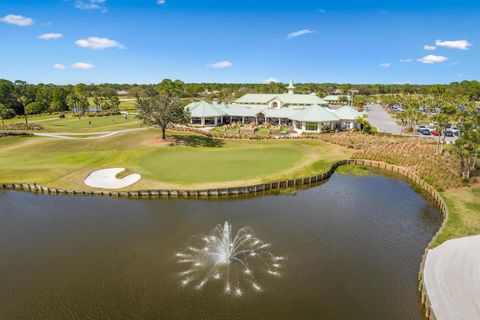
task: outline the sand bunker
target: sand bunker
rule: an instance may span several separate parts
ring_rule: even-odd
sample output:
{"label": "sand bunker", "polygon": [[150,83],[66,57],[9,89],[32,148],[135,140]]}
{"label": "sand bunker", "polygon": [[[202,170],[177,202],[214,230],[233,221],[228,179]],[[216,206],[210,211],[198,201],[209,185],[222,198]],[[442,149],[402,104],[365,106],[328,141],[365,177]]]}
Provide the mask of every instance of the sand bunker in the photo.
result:
{"label": "sand bunker", "polygon": [[141,174],[131,174],[127,176],[120,179],[116,178],[117,174],[125,170],[125,168],[109,168],[95,171],[88,175],[84,182],[88,186],[96,188],[109,189],[118,189],[126,187],[131,185],[135,183],[141,179]]}

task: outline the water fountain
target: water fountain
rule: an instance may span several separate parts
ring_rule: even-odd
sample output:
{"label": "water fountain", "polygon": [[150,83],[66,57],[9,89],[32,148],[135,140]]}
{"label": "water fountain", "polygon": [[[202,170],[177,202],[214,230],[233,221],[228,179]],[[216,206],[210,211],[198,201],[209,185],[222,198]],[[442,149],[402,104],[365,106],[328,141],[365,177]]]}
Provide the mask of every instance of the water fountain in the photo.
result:
{"label": "water fountain", "polygon": [[231,225],[226,221],[223,225],[218,225],[207,235],[201,236],[196,246],[190,246],[183,252],[175,254],[179,263],[189,265],[188,269],[179,273],[180,282],[182,286],[192,285],[197,289],[202,289],[209,280],[224,281],[224,293],[240,296],[244,293],[245,286],[255,291],[263,291],[255,276],[262,274],[270,276],[280,276],[280,271],[284,257],[273,255],[269,250],[270,244],[264,242],[257,237],[249,227],[243,227],[233,236]]}

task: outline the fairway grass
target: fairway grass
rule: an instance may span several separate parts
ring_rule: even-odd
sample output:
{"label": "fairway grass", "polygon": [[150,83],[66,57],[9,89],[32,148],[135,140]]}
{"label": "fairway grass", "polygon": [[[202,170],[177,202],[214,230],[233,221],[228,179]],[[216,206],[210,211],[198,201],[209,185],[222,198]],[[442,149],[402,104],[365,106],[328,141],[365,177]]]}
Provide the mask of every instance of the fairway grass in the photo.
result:
{"label": "fairway grass", "polygon": [[140,122],[133,115],[129,115],[127,119],[121,115],[115,115],[117,116],[95,117],[69,118],[46,121],[40,123],[44,128],[44,132],[58,132],[79,133],[115,131],[120,130],[136,128],[140,128],[141,126]]}
{"label": "fairway grass", "polygon": [[[141,128],[141,122],[137,119],[135,115],[130,115],[126,118],[122,115],[95,117],[84,116],[79,119],[78,117],[69,116],[65,118],[58,118],[58,115],[43,115],[29,118],[29,123],[41,125],[43,128],[42,132],[82,133],[99,132],[114,131],[137,128]],[[6,120],[4,124],[19,123],[24,123],[23,118],[14,118],[16,119]]]}
{"label": "fairway grass", "polygon": [[311,175],[323,172],[335,161],[348,158],[350,151],[313,140],[247,141],[224,141],[188,134],[176,134],[182,145],[168,146],[158,141],[159,131],[151,129],[140,131],[130,132],[95,140],[68,140],[43,137],[10,137],[0,139],[0,183],[37,183],[51,187],[85,190],[93,190],[82,183],[90,172],[100,169],[115,167],[123,167],[140,174],[145,178],[124,190],[172,188],[177,189],[197,189],[245,185],[280,179]]}
{"label": "fairway grass", "polygon": [[450,239],[480,234],[480,185],[475,187],[465,187],[448,190],[442,193],[442,195],[449,209],[449,215],[445,227],[435,240],[432,246],[436,246]]}

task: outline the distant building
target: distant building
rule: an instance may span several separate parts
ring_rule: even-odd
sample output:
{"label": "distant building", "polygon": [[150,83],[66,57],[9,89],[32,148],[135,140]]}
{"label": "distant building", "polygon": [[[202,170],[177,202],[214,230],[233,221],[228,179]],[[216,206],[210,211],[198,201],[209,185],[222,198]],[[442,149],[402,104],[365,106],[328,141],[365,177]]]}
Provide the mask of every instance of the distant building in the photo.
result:
{"label": "distant building", "polygon": [[261,106],[265,108],[283,108],[287,107],[292,108],[302,108],[316,104],[323,105],[329,105],[324,99],[320,98],[313,93],[311,94],[295,94],[295,87],[292,80],[289,85],[287,88],[288,93],[278,94],[246,94],[235,101],[234,104],[254,106]]}
{"label": "distant building", "polygon": [[202,101],[189,104],[186,108],[190,111],[191,125],[214,126],[226,123],[252,123],[261,124],[265,123],[290,125],[297,133],[310,132],[323,132],[338,129],[353,129],[356,125],[355,120],[362,116],[358,111],[348,105],[336,110],[329,108],[329,103],[324,99],[320,98],[314,94],[296,94],[294,85],[292,80],[287,88],[288,92],[281,94],[246,94],[231,104],[213,104]]}
{"label": "distant building", "polygon": [[328,95],[322,99],[329,103],[327,104],[339,105],[346,104],[350,104],[351,100],[351,96],[347,95]]}

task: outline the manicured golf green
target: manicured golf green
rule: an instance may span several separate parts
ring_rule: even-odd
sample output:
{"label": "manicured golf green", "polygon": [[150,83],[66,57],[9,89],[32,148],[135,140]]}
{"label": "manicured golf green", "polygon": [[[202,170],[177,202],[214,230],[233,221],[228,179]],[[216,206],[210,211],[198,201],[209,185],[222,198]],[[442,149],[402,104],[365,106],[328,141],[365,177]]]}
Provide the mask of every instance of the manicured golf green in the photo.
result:
{"label": "manicured golf green", "polygon": [[145,155],[137,165],[144,169],[147,177],[167,182],[192,184],[190,183],[214,182],[249,179],[261,176],[267,176],[290,168],[303,157],[303,153],[291,147],[272,146],[267,148],[257,145],[250,147],[213,150],[189,148],[166,148],[154,151]]}
{"label": "manicured golf green", "polygon": [[[111,137],[92,140],[69,140],[45,137],[10,137],[0,139],[0,182],[34,182],[53,187],[83,189],[90,189],[82,182],[90,172],[103,168],[124,167],[130,171],[140,173],[144,177],[128,189],[171,188],[203,188],[251,184],[279,179],[303,176],[323,172],[335,161],[349,157],[349,151],[314,140],[262,141],[225,141],[188,134],[175,133],[177,143],[172,146],[158,141],[159,130],[146,130],[119,134]],[[168,135],[173,138],[174,132]]]}

